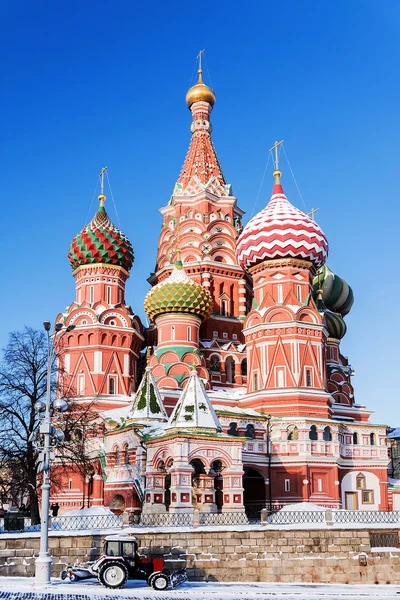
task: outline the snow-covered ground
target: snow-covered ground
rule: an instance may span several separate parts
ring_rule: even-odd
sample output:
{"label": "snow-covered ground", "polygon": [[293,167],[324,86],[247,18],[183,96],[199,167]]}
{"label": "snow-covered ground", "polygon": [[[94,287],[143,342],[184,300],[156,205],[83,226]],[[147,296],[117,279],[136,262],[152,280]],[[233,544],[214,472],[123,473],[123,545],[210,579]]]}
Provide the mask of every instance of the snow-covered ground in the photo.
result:
{"label": "snow-covered ground", "polygon": [[301,584],[239,583],[207,583],[187,582],[176,589],[163,592],[157,592],[148,587],[145,582],[130,581],[122,590],[108,590],[99,585],[96,580],[92,580],[80,583],[68,583],[54,580],[52,587],[42,588],[36,588],[32,578],[10,578],[0,577],[0,599],[15,600],[34,597],[40,600],[106,600],[116,600],[120,598],[127,600],[155,600],[159,598],[163,600],[300,600],[354,600],[358,599],[369,600],[398,600],[400,596],[400,586],[388,585],[347,585]]}

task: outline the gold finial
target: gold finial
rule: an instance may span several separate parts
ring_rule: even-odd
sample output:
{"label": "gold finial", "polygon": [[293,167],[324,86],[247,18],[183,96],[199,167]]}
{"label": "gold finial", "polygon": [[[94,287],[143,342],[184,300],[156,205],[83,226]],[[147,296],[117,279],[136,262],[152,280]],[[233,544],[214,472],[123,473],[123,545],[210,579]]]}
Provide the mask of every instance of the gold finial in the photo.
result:
{"label": "gold finial", "polygon": [[272,148],[268,151],[273,152],[271,151],[275,150],[275,170],[273,174],[275,178],[275,183],[278,184],[280,183],[281,172],[279,170],[279,151],[278,149],[280,145],[285,141],[283,140],[279,141],[281,142],[276,141]]}
{"label": "gold finial", "polygon": [[198,83],[203,83],[202,76],[202,55],[205,51],[205,49],[203,49],[199,51],[199,53],[196,58],[199,60],[198,74],[199,76],[197,84]]}
{"label": "gold finial", "polygon": [[99,196],[98,197],[100,204],[101,208],[102,206],[103,208],[106,197],[104,194],[104,175],[108,167],[107,166],[102,168],[100,173],[98,177],[100,180],[101,192]]}
{"label": "gold finial", "polygon": [[150,365],[151,351],[152,347],[150,346],[147,347],[146,356],[146,366],[149,367]]}
{"label": "gold finial", "polygon": [[314,216],[317,211],[319,211],[319,208],[312,208],[310,212],[308,213],[307,214],[311,216],[312,220],[315,220],[315,216]]}

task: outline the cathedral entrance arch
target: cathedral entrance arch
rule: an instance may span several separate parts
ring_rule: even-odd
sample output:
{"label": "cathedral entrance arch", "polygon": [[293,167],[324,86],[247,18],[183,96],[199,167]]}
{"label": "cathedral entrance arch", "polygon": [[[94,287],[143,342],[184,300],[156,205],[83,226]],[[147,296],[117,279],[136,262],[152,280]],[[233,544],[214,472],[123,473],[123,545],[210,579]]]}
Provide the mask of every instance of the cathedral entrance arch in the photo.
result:
{"label": "cathedral entrance arch", "polygon": [[245,472],[243,476],[244,500],[244,504],[246,512],[260,511],[266,504],[266,496],[265,475],[256,469],[251,467],[247,468],[245,466]]}

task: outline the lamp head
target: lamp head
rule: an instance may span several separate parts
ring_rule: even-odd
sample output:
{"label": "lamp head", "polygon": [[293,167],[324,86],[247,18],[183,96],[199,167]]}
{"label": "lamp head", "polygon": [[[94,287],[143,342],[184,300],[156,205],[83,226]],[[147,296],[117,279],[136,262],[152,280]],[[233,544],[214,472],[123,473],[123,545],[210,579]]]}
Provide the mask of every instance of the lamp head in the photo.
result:
{"label": "lamp head", "polygon": [[58,333],[63,327],[62,323],[56,323],[55,326],[55,331]]}
{"label": "lamp head", "polygon": [[69,332],[75,329],[75,325],[71,324],[67,327],[66,332]]}
{"label": "lamp head", "polygon": [[43,324],[43,326],[46,332],[50,331],[51,325],[52,324],[48,321],[44,321]]}

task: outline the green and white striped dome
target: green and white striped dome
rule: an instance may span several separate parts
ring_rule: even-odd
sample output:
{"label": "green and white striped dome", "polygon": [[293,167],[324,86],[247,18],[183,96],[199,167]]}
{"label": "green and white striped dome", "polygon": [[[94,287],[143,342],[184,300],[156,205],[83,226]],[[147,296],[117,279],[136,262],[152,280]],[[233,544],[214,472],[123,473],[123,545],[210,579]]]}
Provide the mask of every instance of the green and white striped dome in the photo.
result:
{"label": "green and white striped dome", "polygon": [[322,289],[322,301],[328,309],[343,316],[349,313],[354,301],[353,291],[346,281],[336,275],[330,270],[328,266],[323,265],[318,271],[313,281],[314,297],[316,299],[318,290]]}

